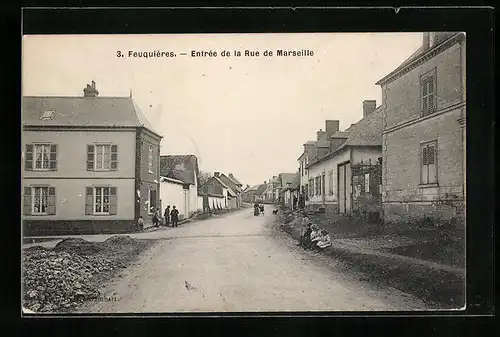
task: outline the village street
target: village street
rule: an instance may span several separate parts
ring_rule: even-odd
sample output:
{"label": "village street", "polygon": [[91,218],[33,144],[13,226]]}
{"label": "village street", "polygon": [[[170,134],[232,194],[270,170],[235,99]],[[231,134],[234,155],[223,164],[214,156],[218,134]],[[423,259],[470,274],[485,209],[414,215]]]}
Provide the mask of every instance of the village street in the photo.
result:
{"label": "village street", "polygon": [[272,220],[271,208],[269,205],[264,216],[255,217],[249,208],[217,218],[204,221],[188,223],[177,228],[164,229],[135,236],[162,239],[119,278],[105,289],[104,295],[114,300],[94,302],[78,310],[81,312],[116,313],[139,312],[212,312],[286,311],[417,310],[425,309],[425,305],[415,298],[392,289],[375,289],[366,283],[362,283],[321,263],[310,254],[299,250],[290,242],[281,242],[272,235],[268,225]]}

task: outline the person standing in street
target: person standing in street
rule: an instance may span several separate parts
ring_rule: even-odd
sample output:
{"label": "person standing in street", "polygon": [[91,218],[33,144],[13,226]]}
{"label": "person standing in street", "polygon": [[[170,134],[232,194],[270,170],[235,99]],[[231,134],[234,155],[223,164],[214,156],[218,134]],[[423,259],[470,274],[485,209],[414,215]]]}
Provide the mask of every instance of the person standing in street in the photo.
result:
{"label": "person standing in street", "polygon": [[165,210],[164,213],[165,223],[167,227],[170,225],[170,205],[168,205]]}
{"label": "person standing in street", "polygon": [[154,227],[159,227],[160,219],[159,209],[155,209],[157,210],[154,210],[153,219],[152,218],[153,226]]}
{"label": "person standing in street", "polygon": [[170,214],[171,219],[172,223],[172,227],[178,227],[178,215],[179,213],[175,206],[173,206],[173,208]]}

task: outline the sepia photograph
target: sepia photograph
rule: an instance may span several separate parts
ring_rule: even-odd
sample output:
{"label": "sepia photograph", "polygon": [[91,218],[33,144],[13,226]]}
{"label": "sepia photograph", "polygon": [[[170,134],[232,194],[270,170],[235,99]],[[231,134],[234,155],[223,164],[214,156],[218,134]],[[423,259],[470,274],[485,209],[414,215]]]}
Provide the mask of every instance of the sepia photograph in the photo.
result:
{"label": "sepia photograph", "polygon": [[383,312],[463,310],[466,304],[465,266],[466,190],[466,33],[457,31],[421,32],[152,34],[125,35],[24,35],[22,40],[21,163],[21,299],[23,314],[121,314],[347,312]]}

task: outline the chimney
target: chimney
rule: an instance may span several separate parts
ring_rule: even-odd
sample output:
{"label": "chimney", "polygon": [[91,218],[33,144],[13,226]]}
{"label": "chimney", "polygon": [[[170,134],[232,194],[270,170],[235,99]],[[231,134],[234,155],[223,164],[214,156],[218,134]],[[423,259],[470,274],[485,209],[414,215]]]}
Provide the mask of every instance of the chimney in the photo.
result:
{"label": "chimney", "polygon": [[317,141],[321,141],[326,140],[326,132],[321,129],[317,132]]}
{"label": "chimney", "polygon": [[91,85],[92,89],[95,90],[96,88],[96,84],[94,80],[92,80]]}
{"label": "chimney", "polygon": [[339,120],[326,120],[325,123],[326,136],[326,140],[329,140],[333,135],[336,131],[339,131]]}
{"label": "chimney", "polygon": [[221,176],[220,175],[220,172],[214,172],[214,176],[217,177]]}
{"label": "chimney", "polygon": [[264,184],[267,184],[267,181],[264,181]]}
{"label": "chimney", "polygon": [[229,177],[233,178],[234,177],[232,173],[229,173]]}
{"label": "chimney", "polygon": [[363,118],[367,116],[373,112],[376,108],[376,100],[366,100],[364,101],[363,102]]}

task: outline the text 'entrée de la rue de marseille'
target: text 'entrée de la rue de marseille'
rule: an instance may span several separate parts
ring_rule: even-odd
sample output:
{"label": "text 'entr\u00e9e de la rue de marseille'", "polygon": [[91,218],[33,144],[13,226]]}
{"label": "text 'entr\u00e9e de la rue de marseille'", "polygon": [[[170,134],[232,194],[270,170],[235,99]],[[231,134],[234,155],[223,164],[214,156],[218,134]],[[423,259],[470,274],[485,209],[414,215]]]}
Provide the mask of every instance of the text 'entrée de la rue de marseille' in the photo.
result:
{"label": "text 'entr\u00e9e de la rue de marseille'", "polygon": [[[190,53],[179,53],[183,56],[189,56],[195,58],[206,57],[210,58],[223,57],[262,57],[260,56],[269,57],[277,56],[280,57],[301,57],[305,56],[307,57],[314,56],[314,51],[306,49],[291,50],[279,49],[274,50],[266,50],[262,51],[256,50],[231,50],[233,51],[225,50],[220,51],[208,50],[191,50]],[[126,56],[133,58],[170,58],[177,57],[177,53],[171,52],[166,52],[161,50],[147,51],[137,51],[131,50],[124,54],[122,51],[117,51],[116,56],[120,58]]]}

